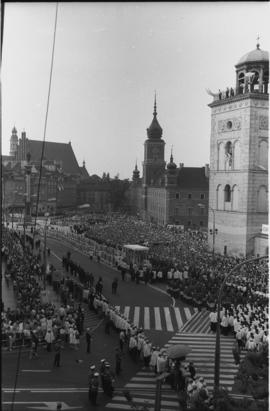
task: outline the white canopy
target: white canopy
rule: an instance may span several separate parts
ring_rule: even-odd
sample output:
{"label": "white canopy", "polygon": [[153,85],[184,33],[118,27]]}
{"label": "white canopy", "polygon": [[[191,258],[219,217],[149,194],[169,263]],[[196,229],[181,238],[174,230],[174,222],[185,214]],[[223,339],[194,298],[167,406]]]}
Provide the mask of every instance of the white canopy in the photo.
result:
{"label": "white canopy", "polygon": [[147,247],[139,245],[125,245],[123,246],[126,250],[127,249],[134,251],[148,251],[149,249],[149,247]]}

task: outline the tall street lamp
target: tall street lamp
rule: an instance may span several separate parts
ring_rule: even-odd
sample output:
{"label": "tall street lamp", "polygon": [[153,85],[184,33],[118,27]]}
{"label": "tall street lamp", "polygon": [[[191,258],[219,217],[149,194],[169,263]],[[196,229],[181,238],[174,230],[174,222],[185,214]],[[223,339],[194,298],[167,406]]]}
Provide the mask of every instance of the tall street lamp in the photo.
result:
{"label": "tall street lamp", "polygon": [[45,213],[46,221],[45,219],[44,234],[44,242],[43,259],[43,273],[44,289],[46,285],[46,278],[47,260],[47,228],[48,218],[50,214],[49,213]]}
{"label": "tall street lamp", "polygon": [[268,256],[261,256],[263,257],[258,257],[247,260],[244,261],[238,264],[234,267],[232,269],[229,273],[226,274],[221,284],[218,295],[217,310],[217,323],[216,336],[215,357],[215,361],[214,384],[214,397],[216,403],[218,395],[219,390],[220,380],[220,318],[221,302],[223,290],[228,278],[230,277],[233,272],[234,272],[242,266],[250,263],[264,259],[268,259]]}

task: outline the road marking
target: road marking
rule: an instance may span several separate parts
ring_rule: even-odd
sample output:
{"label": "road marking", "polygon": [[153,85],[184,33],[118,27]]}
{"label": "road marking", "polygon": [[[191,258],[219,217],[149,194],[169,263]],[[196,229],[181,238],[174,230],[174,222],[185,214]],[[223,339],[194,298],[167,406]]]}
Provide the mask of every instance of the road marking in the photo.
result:
{"label": "road marking", "polygon": [[144,328],[145,330],[149,330],[150,328],[150,318],[149,307],[144,307]]}
{"label": "road marking", "polygon": [[126,318],[129,318],[130,306],[126,306],[124,310],[124,314]]}
{"label": "road marking", "polygon": [[189,320],[192,316],[189,308],[185,307],[184,306],[184,310],[186,315],[187,320]]}
{"label": "road marking", "polygon": [[173,326],[171,320],[170,311],[168,307],[163,307],[164,309],[164,311],[166,322],[167,331],[173,331]]}
{"label": "road marking", "polygon": [[20,370],[23,372],[50,372],[53,370]]}
{"label": "road marking", "polygon": [[139,319],[140,307],[136,306],[134,311],[134,315],[133,324],[138,327],[139,323]]}
{"label": "road marking", "polygon": [[162,330],[161,321],[160,312],[160,308],[158,307],[154,307],[155,317],[155,329],[158,330]]}
{"label": "road marking", "polygon": [[178,307],[174,307],[175,315],[178,326],[178,330],[179,329],[183,326],[183,322],[181,317],[180,310]]}

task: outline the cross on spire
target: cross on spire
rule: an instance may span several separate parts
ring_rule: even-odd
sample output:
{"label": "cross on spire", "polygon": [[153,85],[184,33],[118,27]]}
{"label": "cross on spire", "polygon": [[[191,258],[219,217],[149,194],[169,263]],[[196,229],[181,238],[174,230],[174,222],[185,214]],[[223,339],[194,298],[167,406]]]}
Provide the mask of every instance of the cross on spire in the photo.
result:
{"label": "cross on spire", "polygon": [[256,44],[258,50],[260,48],[259,39],[260,41],[260,37],[258,34],[256,41],[257,39],[257,46]]}

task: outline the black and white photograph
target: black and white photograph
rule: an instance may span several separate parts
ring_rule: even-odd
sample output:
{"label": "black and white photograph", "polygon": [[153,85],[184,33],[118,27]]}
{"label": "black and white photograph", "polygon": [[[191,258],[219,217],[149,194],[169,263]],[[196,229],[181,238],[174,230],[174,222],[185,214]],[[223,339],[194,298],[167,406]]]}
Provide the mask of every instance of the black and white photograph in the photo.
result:
{"label": "black and white photograph", "polygon": [[1,2],[1,364],[1,410],[6,411],[54,410],[145,411],[269,411],[269,305],[268,172],[270,5],[268,1],[178,2]]}

